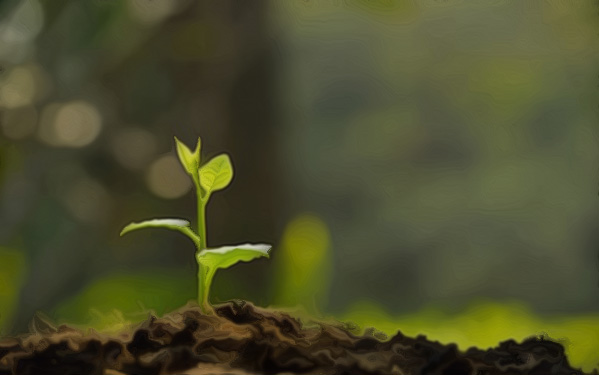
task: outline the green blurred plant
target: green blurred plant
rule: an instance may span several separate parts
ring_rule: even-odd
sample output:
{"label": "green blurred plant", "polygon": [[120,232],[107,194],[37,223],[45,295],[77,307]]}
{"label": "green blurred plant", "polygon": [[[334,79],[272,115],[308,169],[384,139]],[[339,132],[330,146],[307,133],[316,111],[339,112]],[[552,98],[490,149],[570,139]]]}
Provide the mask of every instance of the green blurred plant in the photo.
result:
{"label": "green blurred plant", "polygon": [[0,246],[0,337],[10,331],[18,306],[19,292],[25,279],[29,267],[23,251],[19,249],[11,249]]}
{"label": "green blurred plant", "polygon": [[295,307],[300,306],[310,313],[318,315],[327,302],[332,271],[332,259],[329,228],[324,221],[314,214],[304,213],[293,218],[286,227],[279,245],[278,252],[275,280],[273,284],[273,305]]}
{"label": "green blurred plant", "polygon": [[205,211],[207,203],[213,192],[226,188],[230,183],[233,177],[233,170],[229,156],[225,154],[218,155],[202,166],[200,155],[201,141],[199,137],[194,152],[175,137],[177,152],[180,162],[185,170],[191,177],[195,185],[197,201],[197,213],[198,217],[197,232],[193,231],[189,221],[177,218],[153,219],[137,223],[133,222],[122,229],[121,236],[131,231],[143,228],[154,227],[160,227],[175,230],[184,234],[192,240],[196,247],[196,260],[198,264],[198,301],[203,313],[212,313],[213,310],[209,303],[209,292],[212,280],[217,270],[228,268],[240,262],[248,262],[260,257],[269,257],[269,252],[272,246],[267,244],[243,244],[207,249]]}

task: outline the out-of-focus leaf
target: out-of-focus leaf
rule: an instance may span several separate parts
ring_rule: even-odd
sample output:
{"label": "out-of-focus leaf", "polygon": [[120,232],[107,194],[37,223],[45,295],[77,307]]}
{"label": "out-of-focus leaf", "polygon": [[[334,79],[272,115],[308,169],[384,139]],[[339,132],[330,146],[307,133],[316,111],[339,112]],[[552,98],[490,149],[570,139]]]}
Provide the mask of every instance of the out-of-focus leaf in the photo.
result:
{"label": "out-of-focus leaf", "polygon": [[9,325],[14,312],[25,272],[26,266],[25,258],[22,252],[3,248],[0,247],[0,334],[3,334],[3,329]]}
{"label": "out-of-focus leaf", "polygon": [[320,218],[312,214],[301,214],[293,219],[287,226],[283,235],[279,256],[277,260],[278,264],[274,267],[276,274],[273,286],[274,295],[273,304],[291,307],[300,306],[313,313],[321,310],[328,299],[328,293],[330,285],[330,276],[332,271],[331,260],[331,249],[329,228]]}
{"label": "out-of-focus leaf", "polygon": [[125,274],[116,274],[97,280],[85,287],[81,293],[59,305],[52,313],[53,317],[57,322],[88,326],[100,330],[114,330],[127,324],[143,320],[149,312],[161,315],[180,307],[190,300],[195,299],[195,275],[191,274],[187,275],[179,270],[166,270],[162,269],[142,272],[129,272]]}

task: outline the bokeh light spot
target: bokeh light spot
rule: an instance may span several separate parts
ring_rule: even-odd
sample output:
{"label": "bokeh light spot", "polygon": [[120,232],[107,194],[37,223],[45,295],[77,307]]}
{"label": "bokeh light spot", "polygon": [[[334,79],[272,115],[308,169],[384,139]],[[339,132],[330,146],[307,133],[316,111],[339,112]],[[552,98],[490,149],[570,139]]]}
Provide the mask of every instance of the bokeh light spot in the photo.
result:
{"label": "bokeh light spot", "polygon": [[0,24],[0,41],[10,44],[13,43],[25,43],[30,41],[35,38],[42,28],[44,23],[44,15],[42,7],[38,1],[34,0],[30,0],[28,1],[24,1],[20,4],[6,21]]}
{"label": "bokeh light spot", "polygon": [[170,199],[179,198],[189,191],[191,187],[191,180],[186,174],[176,158],[171,155],[165,155],[153,162],[148,171],[147,176],[147,183],[151,192],[160,197]]}
{"label": "bokeh light spot", "polygon": [[113,155],[119,164],[126,168],[133,170],[139,169],[147,165],[154,154],[156,149],[156,140],[153,134],[143,129],[131,127],[120,131],[111,141],[111,147]]}
{"label": "bokeh light spot", "polygon": [[76,147],[74,148],[86,146],[95,140],[101,131],[102,121],[100,114],[94,106],[84,101],[74,101],[62,105],[54,104],[48,106],[44,109],[40,123],[40,138],[45,142],[53,146]]}
{"label": "bokeh light spot", "polygon": [[89,144],[98,136],[101,126],[101,118],[97,110],[89,104],[81,101],[69,103],[62,107],[57,113],[55,125],[57,135],[60,141],[65,145],[75,147],[81,147]]}
{"label": "bokeh light spot", "polygon": [[0,81],[0,107],[9,108],[15,108],[31,104],[35,96],[36,88],[34,73],[26,67],[19,66],[11,70],[10,72],[4,80]]}
{"label": "bokeh light spot", "polygon": [[174,1],[137,0],[129,0],[128,3],[130,12],[134,18],[142,23],[149,24],[154,24],[161,21],[173,13],[177,8],[178,4]]}

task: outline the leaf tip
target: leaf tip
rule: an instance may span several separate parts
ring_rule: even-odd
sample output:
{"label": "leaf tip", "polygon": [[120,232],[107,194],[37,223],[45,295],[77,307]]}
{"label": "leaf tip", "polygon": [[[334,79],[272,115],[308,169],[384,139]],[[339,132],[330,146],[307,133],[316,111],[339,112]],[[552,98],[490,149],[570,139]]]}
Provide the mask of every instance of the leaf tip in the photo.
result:
{"label": "leaf tip", "polygon": [[121,237],[130,231],[130,228],[132,224],[133,223],[126,225],[121,231],[119,235]]}

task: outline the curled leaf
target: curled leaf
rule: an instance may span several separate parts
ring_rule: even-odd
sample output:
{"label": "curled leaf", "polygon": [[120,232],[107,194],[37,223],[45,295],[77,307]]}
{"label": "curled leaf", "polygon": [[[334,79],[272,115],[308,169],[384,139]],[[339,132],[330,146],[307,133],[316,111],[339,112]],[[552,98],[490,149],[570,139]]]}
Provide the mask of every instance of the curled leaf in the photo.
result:
{"label": "curled leaf", "polygon": [[272,246],[267,244],[248,244],[225,246],[218,248],[201,250],[197,255],[197,261],[203,265],[210,268],[214,271],[221,268],[226,269],[240,262],[248,262],[261,257],[269,258],[269,252]]}
{"label": "curled leaf", "polygon": [[178,157],[180,161],[186,172],[196,181],[197,179],[197,175],[200,162],[200,154],[201,140],[199,137],[198,139],[196,147],[193,152],[182,142],[176,137],[174,137],[176,145]]}
{"label": "curled leaf", "polygon": [[178,231],[186,235],[198,246],[200,242],[200,237],[194,233],[190,226],[190,222],[186,220],[182,219],[172,218],[167,218],[163,219],[154,219],[141,222],[137,223],[133,222],[129,224],[123,228],[120,234],[122,236],[125,234],[138,229],[154,227],[170,229]]}

